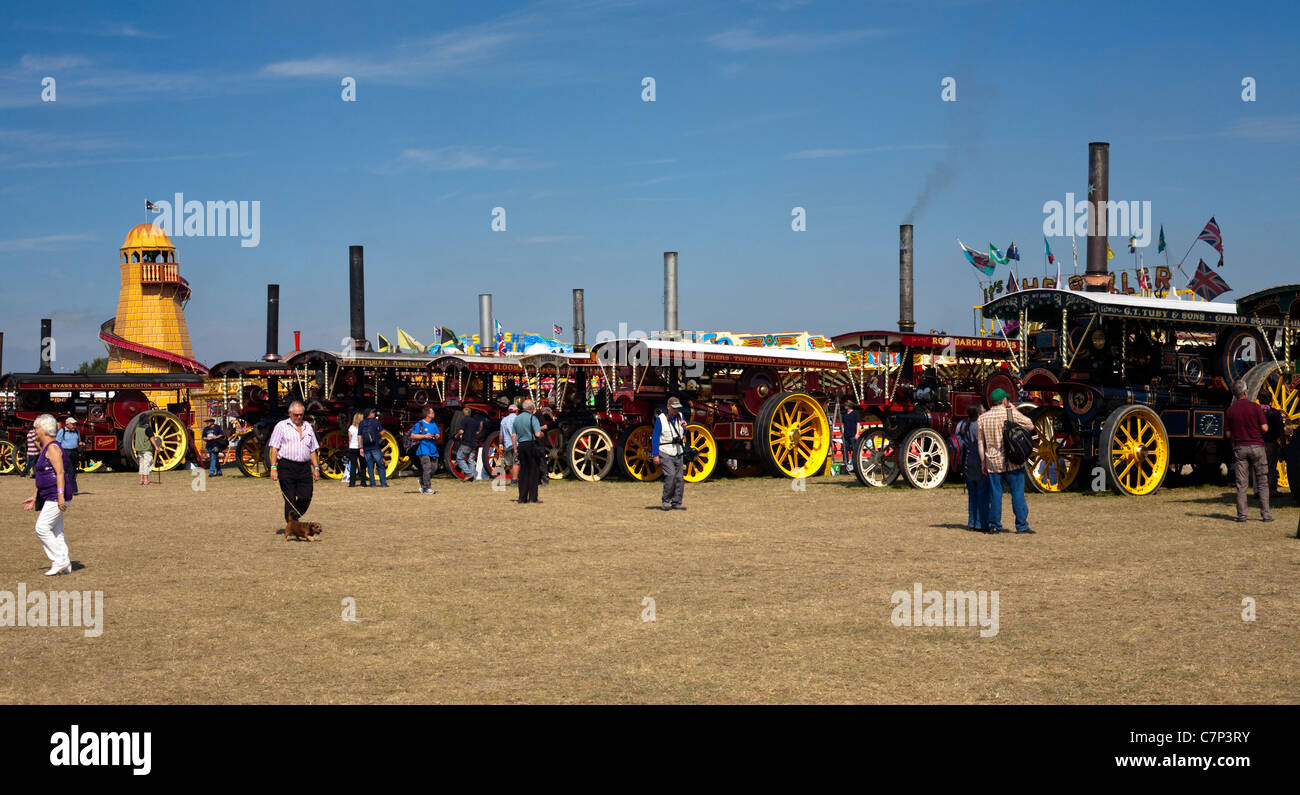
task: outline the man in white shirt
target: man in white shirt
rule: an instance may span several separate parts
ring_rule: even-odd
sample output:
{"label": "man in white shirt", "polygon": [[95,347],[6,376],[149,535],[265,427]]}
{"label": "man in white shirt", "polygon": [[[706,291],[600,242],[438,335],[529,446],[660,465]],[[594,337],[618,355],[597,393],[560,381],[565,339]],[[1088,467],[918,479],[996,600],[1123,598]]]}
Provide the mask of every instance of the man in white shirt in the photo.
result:
{"label": "man in white shirt", "polygon": [[289,405],[289,418],[278,423],[275,427],[268,442],[271,480],[278,482],[285,501],[284,513],[286,521],[301,518],[309,508],[312,499],[314,481],[319,479],[319,445],[311,424],[305,420],[305,405],[298,400]]}

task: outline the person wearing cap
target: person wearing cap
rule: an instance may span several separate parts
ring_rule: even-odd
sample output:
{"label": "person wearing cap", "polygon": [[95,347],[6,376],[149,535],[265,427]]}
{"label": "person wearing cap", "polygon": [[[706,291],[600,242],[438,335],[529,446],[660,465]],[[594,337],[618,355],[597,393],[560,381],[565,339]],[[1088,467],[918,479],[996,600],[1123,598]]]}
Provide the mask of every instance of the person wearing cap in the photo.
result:
{"label": "person wearing cap", "polygon": [[667,412],[657,416],[652,434],[652,459],[663,471],[664,481],[661,503],[661,510],[686,510],[682,504],[684,488],[684,476],[685,426],[680,410],[682,405],[678,397],[670,397],[667,403]]}
{"label": "person wearing cap", "polygon": [[69,493],[75,495],[78,491],[76,479],[76,470],[79,463],[79,451],[81,438],[77,430],[77,420],[73,417],[68,417],[63,428],[58,431],[56,440],[61,448],[64,466],[68,476]]}
{"label": "person wearing cap", "polygon": [[225,449],[225,435],[216,424],[214,419],[210,417],[205,420],[205,424],[202,435],[202,439],[205,444],[209,459],[209,466],[208,470],[210,477],[222,476],[221,457]]}
{"label": "person wearing cap", "polygon": [[517,454],[520,465],[520,473],[517,479],[518,491],[518,503],[523,504],[542,502],[537,497],[545,453],[542,446],[547,425],[542,425],[534,414],[535,404],[531,398],[523,400],[522,411],[515,416],[514,426]]}
{"label": "person wearing cap", "polygon": [[514,425],[518,410],[518,405],[512,402],[508,407],[507,413],[503,416],[500,422],[500,438],[504,453],[503,468],[512,480],[518,478],[519,465],[516,452],[517,448],[516,442],[517,436]]}
{"label": "person wearing cap", "polygon": [[1033,434],[1034,428],[1032,422],[1015,408],[1005,390],[996,388],[990,396],[991,407],[977,421],[978,445],[984,473],[988,476],[989,504],[987,533],[1001,533],[1002,494],[1007,490],[1011,495],[1017,534],[1033,534],[1028,524],[1028,509],[1024,494],[1025,474],[1023,467],[1005,461],[1003,438],[1005,425],[1009,420]]}

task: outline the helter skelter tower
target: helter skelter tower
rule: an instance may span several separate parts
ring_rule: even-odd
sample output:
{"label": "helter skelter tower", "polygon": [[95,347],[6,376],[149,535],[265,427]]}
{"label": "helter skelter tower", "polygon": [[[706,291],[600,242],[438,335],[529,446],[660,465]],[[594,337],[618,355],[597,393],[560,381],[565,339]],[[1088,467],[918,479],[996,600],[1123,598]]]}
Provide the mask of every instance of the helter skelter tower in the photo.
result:
{"label": "helter skelter tower", "polygon": [[108,373],[207,372],[206,368],[195,360],[183,310],[191,292],[188,282],[180,276],[175,248],[161,227],[146,223],[135,226],[128,233],[120,252],[121,286],[116,316],[102,324],[100,335],[109,352]]}

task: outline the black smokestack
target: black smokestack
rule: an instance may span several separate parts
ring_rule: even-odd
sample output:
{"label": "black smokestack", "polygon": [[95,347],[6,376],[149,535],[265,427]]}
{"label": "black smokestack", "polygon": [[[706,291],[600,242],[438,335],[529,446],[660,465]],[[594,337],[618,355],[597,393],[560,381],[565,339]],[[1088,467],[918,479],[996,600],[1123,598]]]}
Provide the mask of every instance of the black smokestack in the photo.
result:
{"label": "black smokestack", "polygon": [[266,352],[263,359],[267,361],[276,361],[280,359],[278,352],[278,314],[279,284],[267,284],[267,291]]}
{"label": "black smokestack", "polygon": [[47,359],[47,350],[53,352],[52,341],[52,321],[48,318],[41,319],[41,335],[39,347],[40,355],[40,365],[38,371],[41,374],[51,374],[53,373],[50,363]]}
{"label": "black smokestack", "polygon": [[909,224],[903,224],[899,226],[900,234],[899,271],[900,292],[899,303],[900,318],[898,323],[900,332],[909,333],[915,329],[914,316],[913,255],[913,226]]}
{"label": "black smokestack", "polygon": [[4,374],[3,365],[3,340],[4,336],[3,332],[0,332],[0,374]]}
{"label": "black smokestack", "polygon": [[585,295],[583,289],[577,288],[572,290],[573,300],[573,324],[574,346],[575,352],[585,352]]}
{"label": "black smokestack", "polygon": [[363,351],[367,349],[364,312],[365,301],[364,292],[364,266],[363,245],[351,245],[349,249],[350,268],[349,273],[350,303],[350,317],[351,335],[356,350]]}
{"label": "black smokestack", "polygon": [[1089,147],[1089,170],[1087,264],[1084,278],[1086,292],[1104,292],[1108,290],[1108,268],[1107,264],[1108,242],[1108,220],[1107,216],[1108,198],[1109,146],[1108,142],[1090,142]]}

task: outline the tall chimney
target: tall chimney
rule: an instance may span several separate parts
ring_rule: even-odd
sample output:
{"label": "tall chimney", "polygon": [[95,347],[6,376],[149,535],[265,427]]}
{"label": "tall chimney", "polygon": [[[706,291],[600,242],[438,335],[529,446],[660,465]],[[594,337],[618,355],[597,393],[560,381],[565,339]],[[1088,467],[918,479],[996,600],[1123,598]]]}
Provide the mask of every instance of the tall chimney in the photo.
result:
{"label": "tall chimney", "polygon": [[1108,222],[1106,209],[1108,202],[1109,143],[1105,142],[1090,142],[1089,155],[1088,231],[1085,282],[1085,289],[1089,292],[1107,292],[1109,276],[1107,263],[1108,243]]}
{"label": "tall chimney", "polygon": [[678,322],[678,252],[664,252],[664,307],[665,317],[664,326],[665,336],[669,339],[677,339],[679,335]]}
{"label": "tall chimney", "polygon": [[363,245],[351,245],[349,249],[349,261],[350,315],[351,337],[354,342],[355,351],[365,351],[367,346],[365,330],[364,264]]}
{"label": "tall chimney", "polygon": [[46,360],[47,345],[53,350],[52,341],[52,321],[48,318],[41,319],[41,336],[38,348],[40,359],[40,363],[38,371],[41,374],[53,374],[50,362]]}
{"label": "tall chimney", "polygon": [[3,365],[3,340],[4,336],[3,332],[0,332],[0,374],[4,374]]}
{"label": "tall chimney", "polygon": [[495,351],[493,328],[492,303],[492,294],[479,294],[480,331],[480,354],[487,356],[493,355]]}
{"label": "tall chimney", "polygon": [[913,226],[909,224],[903,224],[899,226],[900,239],[899,262],[899,307],[900,317],[898,323],[899,331],[905,333],[912,333],[915,327],[914,318],[913,242]]}
{"label": "tall chimney", "polygon": [[279,284],[267,284],[266,352],[263,358],[266,361],[277,361],[281,358],[278,353],[278,314]]}
{"label": "tall chimney", "polygon": [[574,346],[575,352],[586,352],[585,337],[585,316],[584,289],[576,288],[572,290],[573,298],[573,324]]}

